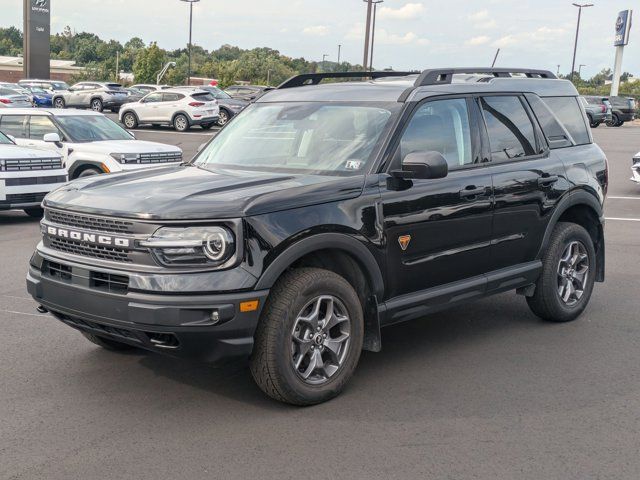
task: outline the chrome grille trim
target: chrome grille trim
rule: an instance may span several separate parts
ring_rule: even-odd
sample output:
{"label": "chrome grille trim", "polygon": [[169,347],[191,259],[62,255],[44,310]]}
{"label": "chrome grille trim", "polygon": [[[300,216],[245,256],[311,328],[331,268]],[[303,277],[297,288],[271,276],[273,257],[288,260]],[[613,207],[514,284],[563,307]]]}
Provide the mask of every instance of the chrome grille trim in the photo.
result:
{"label": "chrome grille trim", "polygon": [[174,162],[178,162],[182,161],[182,152],[154,152],[152,153],[144,153],[140,154],[140,158],[139,163],[143,164],[166,163]]}
{"label": "chrome grille trim", "polygon": [[58,156],[53,158],[13,159],[6,159],[2,160],[3,167],[2,170],[7,172],[18,171],[50,170],[57,169],[62,169],[62,161]]}

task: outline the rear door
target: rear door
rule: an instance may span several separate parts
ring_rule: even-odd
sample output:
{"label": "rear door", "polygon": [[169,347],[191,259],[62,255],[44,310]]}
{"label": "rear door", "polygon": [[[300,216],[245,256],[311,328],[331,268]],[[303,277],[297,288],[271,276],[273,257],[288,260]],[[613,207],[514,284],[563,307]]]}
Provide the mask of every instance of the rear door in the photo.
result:
{"label": "rear door", "polygon": [[159,116],[163,121],[167,122],[171,121],[175,112],[181,108],[180,101],[184,98],[184,94],[172,93],[166,93],[162,93],[163,100],[158,106],[157,112]]}
{"label": "rear door", "polygon": [[[568,188],[564,166],[559,156],[550,151],[538,124],[525,97],[513,94],[478,97],[486,127],[485,133],[491,156],[491,170],[495,201],[491,258],[491,269],[497,270],[524,265],[536,259],[548,223],[558,200]],[[495,284],[489,283],[489,290],[501,287],[499,275]]]}

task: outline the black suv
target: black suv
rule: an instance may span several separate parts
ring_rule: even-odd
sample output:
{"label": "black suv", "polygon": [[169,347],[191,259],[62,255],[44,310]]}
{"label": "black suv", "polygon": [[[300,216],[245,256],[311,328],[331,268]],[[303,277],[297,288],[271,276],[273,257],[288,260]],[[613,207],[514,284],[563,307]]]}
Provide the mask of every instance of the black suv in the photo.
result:
{"label": "black suv", "polygon": [[298,75],[262,97],[238,115],[189,163],[119,175],[79,179],[46,196],[43,238],[31,260],[27,280],[28,290],[45,311],[111,351],[138,348],[211,362],[248,357],[257,384],[272,398],[298,405],[319,403],[339,394],[354,371],[362,350],[381,350],[380,328],[511,289],[525,296],[534,313],[547,321],[562,322],[576,319],[587,306],[595,281],[604,281],[603,204],[609,179],[605,155],[593,142],[581,102],[573,85],[545,71],[472,68],[429,70],[420,74],[372,72],[369,81],[319,83],[327,77],[363,77],[363,73]]}

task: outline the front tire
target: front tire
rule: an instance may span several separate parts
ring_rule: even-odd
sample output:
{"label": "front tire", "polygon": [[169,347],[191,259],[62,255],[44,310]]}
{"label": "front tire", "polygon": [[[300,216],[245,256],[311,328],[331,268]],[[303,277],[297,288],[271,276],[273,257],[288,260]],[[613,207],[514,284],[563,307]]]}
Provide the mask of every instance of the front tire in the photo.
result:
{"label": "front tire", "polygon": [[60,97],[56,98],[55,98],[53,102],[53,107],[59,109],[64,109],[66,106],[64,99]]}
{"label": "front tire", "polygon": [[606,125],[609,127],[614,127],[618,125],[619,121],[619,118],[616,113],[612,114],[611,120],[606,122]]}
{"label": "front tire", "polygon": [[338,395],[343,389],[353,373],[358,362],[362,348],[364,326],[362,306],[354,288],[342,277],[333,272],[315,268],[302,268],[287,272],[278,281],[272,290],[262,313],[255,337],[255,344],[250,364],[253,378],[265,393],[276,400],[296,405],[312,405],[326,401]]}
{"label": "front tire", "polygon": [[127,351],[135,349],[136,347],[110,339],[85,332],[81,332],[83,336],[93,343],[107,350],[112,351]]}
{"label": "front tire", "polygon": [[175,130],[179,132],[186,132],[190,127],[189,121],[187,117],[183,114],[177,114],[173,122]]}
{"label": "front tire", "polygon": [[102,174],[103,172],[96,168],[92,167],[88,167],[84,169],[83,169],[79,174],[74,177],[77,178],[82,178],[90,176]]}
{"label": "front tire", "polygon": [[127,129],[136,129],[138,126],[138,120],[135,114],[131,112],[126,112],[123,116],[123,123]]}
{"label": "front tire", "polygon": [[231,116],[230,115],[226,110],[222,109],[220,109],[218,118],[217,125],[221,127],[225,125],[229,120]]}
{"label": "front tire", "polygon": [[102,100],[98,98],[96,98],[91,101],[90,106],[91,110],[98,112],[103,112],[104,109]]}
{"label": "front tire", "polygon": [[540,276],[537,281],[534,295],[527,298],[528,305],[537,316],[547,321],[556,322],[567,322],[576,319],[586,308],[593,290],[596,273],[596,255],[594,246],[590,235],[582,226],[571,223],[560,222],[554,229],[546,252],[543,258],[543,268]]}

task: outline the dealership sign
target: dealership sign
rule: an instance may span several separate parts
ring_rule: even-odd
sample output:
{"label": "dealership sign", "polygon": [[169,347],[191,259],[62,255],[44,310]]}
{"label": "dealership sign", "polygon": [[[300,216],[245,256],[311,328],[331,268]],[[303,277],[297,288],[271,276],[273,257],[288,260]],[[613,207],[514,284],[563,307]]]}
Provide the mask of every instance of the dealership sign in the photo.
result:
{"label": "dealership sign", "polygon": [[48,79],[50,76],[50,30],[51,0],[24,0],[24,76],[27,78],[41,78]]}
{"label": "dealership sign", "polygon": [[614,46],[624,46],[628,44],[629,40],[629,35],[631,27],[632,21],[632,10],[625,10],[620,12],[617,18],[615,28],[616,30],[614,42]]}

